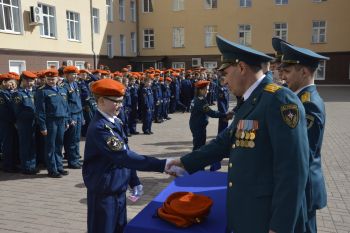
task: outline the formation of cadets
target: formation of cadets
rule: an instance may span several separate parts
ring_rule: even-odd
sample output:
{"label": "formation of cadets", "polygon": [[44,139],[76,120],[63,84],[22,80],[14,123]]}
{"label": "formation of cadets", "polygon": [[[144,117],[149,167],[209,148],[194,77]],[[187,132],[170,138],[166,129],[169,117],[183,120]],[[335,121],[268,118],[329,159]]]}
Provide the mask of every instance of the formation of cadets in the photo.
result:
{"label": "formation of cadets", "polygon": [[[143,72],[132,72],[131,65],[113,73],[106,66],[96,70],[89,69],[91,64],[85,63],[86,69],[79,70],[74,66],[63,66],[57,70],[54,66],[50,69],[37,72],[24,71],[20,74],[12,72],[0,74],[0,137],[2,168],[4,172],[21,172],[25,174],[33,175],[39,172],[38,165],[41,164],[47,167],[49,177],[58,178],[69,174],[64,168],[62,160],[67,159],[69,169],[81,169],[79,145],[80,139],[85,136],[89,124],[96,110],[96,103],[90,89],[92,83],[100,79],[111,78],[123,83],[127,88],[123,103],[123,108],[118,117],[123,123],[123,130],[128,137],[141,133],[136,128],[137,123],[142,123],[142,132],[146,135],[152,134],[152,123],[161,123],[170,119],[169,114],[176,112],[189,112],[194,93],[194,84],[199,80],[209,80],[210,84],[206,98],[209,105],[213,105],[218,100],[228,103],[228,90],[218,82],[218,74],[215,70],[210,72],[201,67],[192,70],[178,69],[169,69],[159,70],[151,67]],[[226,112],[227,108],[222,111]]]}

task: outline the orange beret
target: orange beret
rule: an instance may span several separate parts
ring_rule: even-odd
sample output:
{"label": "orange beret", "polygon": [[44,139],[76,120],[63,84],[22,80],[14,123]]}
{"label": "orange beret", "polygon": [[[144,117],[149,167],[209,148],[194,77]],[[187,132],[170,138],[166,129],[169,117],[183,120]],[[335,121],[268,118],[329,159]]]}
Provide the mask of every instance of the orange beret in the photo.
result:
{"label": "orange beret", "polygon": [[189,226],[195,223],[199,223],[203,221],[208,215],[213,202],[209,197],[203,195],[195,194],[191,192],[175,192],[170,195],[163,204],[162,208],[158,208],[157,213],[159,217],[173,224],[178,227],[184,228]]}
{"label": "orange beret", "polygon": [[173,72],[172,75],[173,76],[177,77],[178,75],[179,77],[179,73],[175,72]]}
{"label": "orange beret", "polygon": [[79,70],[79,74],[86,73],[88,73],[88,70],[84,69],[80,69],[82,70]]}
{"label": "orange beret", "polygon": [[124,96],[125,92],[125,86],[121,83],[112,79],[102,79],[95,82],[91,85],[91,91],[95,94],[102,96],[115,96],[119,97]]}
{"label": "orange beret", "polygon": [[10,79],[19,80],[20,78],[19,74],[15,72],[8,72],[7,75],[7,79]]}
{"label": "orange beret", "polygon": [[130,71],[126,68],[123,68],[122,67],[121,72],[127,72]]}
{"label": "orange beret", "polygon": [[194,84],[196,88],[203,88],[208,86],[210,82],[211,81],[201,80],[199,81],[198,81]]}
{"label": "orange beret", "polygon": [[7,79],[8,75],[6,73],[4,74],[0,74],[0,80]]}
{"label": "orange beret", "polygon": [[28,78],[33,79],[37,78],[37,75],[33,73],[30,71],[23,71],[22,74],[23,79],[24,78]]}
{"label": "orange beret", "polygon": [[171,82],[172,82],[172,79],[170,77],[166,77],[166,81]]}
{"label": "orange beret", "polygon": [[160,82],[164,81],[164,79],[165,78],[161,77],[159,79]]}
{"label": "orange beret", "polygon": [[154,78],[154,74],[148,74],[148,76],[147,77],[153,80]]}
{"label": "orange beret", "polygon": [[58,70],[56,69],[49,69],[44,71],[44,76],[49,77],[58,77]]}
{"label": "orange beret", "polygon": [[65,74],[68,73],[78,73],[78,71],[77,67],[73,66],[66,66],[63,71]]}

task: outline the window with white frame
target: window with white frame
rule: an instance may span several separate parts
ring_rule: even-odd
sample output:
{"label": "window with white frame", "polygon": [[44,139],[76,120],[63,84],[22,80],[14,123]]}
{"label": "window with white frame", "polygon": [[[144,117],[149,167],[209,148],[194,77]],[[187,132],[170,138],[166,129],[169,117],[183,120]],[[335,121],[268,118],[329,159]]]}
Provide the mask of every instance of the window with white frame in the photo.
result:
{"label": "window with white frame", "polygon": [[243,45],[250,46],[251,46],[252,42],[252,39],[251,26],[247,24],[242,24],[244,25],[239,25],[239,36],[238,34],[239,39],[238,42]]}
{"label": "window with white frame", "polygon": [[119,20],[121,21],[125,21],[125,0],[119,0]]}
{"label": "window with white frame", "polygon": [[16,72],[17,74],[21,74],[22,72],[22,71],[26,70],[26,61],[22,60],[9,60],[9,72]]}
{"label": "window with white frame", "polygon": [[114,56],[114,50],[113,37],[111,35],[107,35],[107,55],[109,58],[113,58]]}
{"label": "window with white frame", "polygon": [[217,8],[217,0],[204,0],[205,9],[213,9]]}
{"label": "window with white frame", "polygon": [[124,35],[122,34],[120,34],[120,54],[121,56],[125,56],[126,54],[126,40]]}
{"label": "window with white frame", "polygon": [[287,5],[288,4],[288,0],[275,0],[275,4],[278,5]]}
{"label": "window with white frame", "polygon": [[173,30],[173,47],[176,48],[181,48],[185,46],[184,43],[184,28],[182,27],[174,27]]}
{"label": "window with white frame", "polygon": [[75,65],[80,71],[80,69],[84,69],[84,65],[85,61],[75,61]]}
{"label": "window with white frame", "polygon": [[38,7],[42,8],[43,24],[40,25],[40,35],[43,37],[55,38],[56,36],[56,25],[55,8],[52,6],[42,4],[38,4]]}
{"label": "window with white frame", "polygon": [[153,12],[153,0],[143,0],[143,11],[144,13],[148,13]]}
{"label": "window with white frame", "polygon": [[106,13],[107,21],[109,22],[113,22],[113,0],[106,0]]}
{"label": "window with white frame", "polygon": [[251,7],[252,5],[252,0],[240,0],[240,7]]}
{"label": "window with white frame", "polygon": [[137,18],[136,11],[136,3],[135,1],[131,1],[130,4],[131,16],[131,20],[132,22],[136,22],[136,16]]}
{"label": "window with white frame", "polygon": [[315,76],[315,80],[325,80],[325,75],[326,65],[326,61],[320,61],[318,68],[317,68]]}
{"label": "window with white frame", "polygon": [[176,69],[180,69],[181,68],[185,69],[185,62],[172,62],[172,68]]}
{"label": "window with white frame", "polygon": [[80,17],[79,13],[68,11],[66,11],[67,26],[68,38],[69,40],[80,41],[81,37],[80,36]]}
{"label": "window with white frame", "polygon": [[205,47],[217,46],[216,45],[216,40],[217,30],[217,26],[205,26]]}
{"label": "window with white frame", "polygon": [[131,32],[131,51],[132,53],[136,53],[137,51],[136,35],[136,32]]}
{"label": "window with white frame", "polygon": [[21,28],[20,19],[21,19],[20,15],[19,0],[0,0],[0,32],[19,33],[21,32],[20,26]]}
{"label": "window with white frame", "polygon": [[326,41],[326,21],[313,21],[312,24],[312,43],[325,43]]}
{"label": "window with white frame", "polygon": [[217,62],[215,61],[205,61],[203,64],[203,66],[207,69],[211,70],[212,69],[217,68]]}
{"label": "window with white frame", "polygon": [[47,61],[46,67],[48,68],[46,69],[52,69],[50,68],[58,69],[59,67],[59,61]]}
{"label": "window with white frame", "polygon": [[93,25],[93,32],[97,34],[100,32],[100,22],[99,9],[95,8],[92,8]]}
{"label": "window with white frame", "polygon": [[173,0],[173,11],[180,11],[184,10],[184,0]]}
{"label": "window with white frame", "polygon": [[144,29],[144,40],[143,42],[144,48],[154,48],[154,30],[152,29]]}
{"label": "window with white frame", "polygon": [[287,23],[275,23],[274,26],[274,36],[286,41],[287,41],[287,37],[288,31]]}

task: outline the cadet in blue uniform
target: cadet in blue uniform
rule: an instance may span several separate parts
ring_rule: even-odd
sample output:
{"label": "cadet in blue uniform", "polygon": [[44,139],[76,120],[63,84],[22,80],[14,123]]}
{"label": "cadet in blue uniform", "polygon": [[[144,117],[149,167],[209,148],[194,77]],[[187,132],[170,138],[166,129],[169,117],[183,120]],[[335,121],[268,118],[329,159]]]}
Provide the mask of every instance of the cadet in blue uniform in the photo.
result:
{"label": "cadet in blue uniform", "polygon": [[122,233],[127,220],[126,211],[126,193],[130,176],[131,169],[147,171],[163,172],[166,164],[166,160],[161,160],[151,157],[140,155],[129,149],[120,132],[118,122],[114,120],[115,114],[122,105],[123,97],[126,88],[120,83],[111,79],[103,79],[92,84],[91,89],[97,101],[98,110],[89,126],[86,139],[83,168],[83,176],[84,182],[87,188],[88,226],[88,233]]}
{"label": "cadet in blue uniform", "polygon": [[168,114],[169,114],[170,101],[171,95],[170,85],[172,81],[173,80],[169,77],[166,77],[164,81],[164,84],[162,84],[163,100],[163,118],[167,120],[169,120],[171,119]]}
{"label": "cadet in blue uniform", "polygon": [[130,76],[129,85],[130,94],[131,102],[131,109],[129,121],[129,130],[131,134],[139,134],[139,133],[136,128],[137,124],[138,112],[138,101],[139,97],[138,95],[139,91],[139,87],[136,83],[136,76]]}
{"label": "cadet in blue uniform", "polygon": [[64,146],[65,152],[67,156],[68,162],[68,167],[72,169],[80,169],[81,165],[79,160],[80,158],[80,152],[79,145],[81,133],[81,129],[84,122],[80,92],[78,85],[76,81],[78,70],[75,66],[68,66],[64,68],[65,81],[63,87],[66,91],[67,95],[68,106],[69,112],[69,126],[68,130],[64,133]]}
{"label": "cadet in blue uniform", "polygon": [[192,83],[190,79],[191,78],[191,74],[189,73],[187,73],[185,77],[185,79],[181,80],[180,86],[180,90],[181,102],[185,105],[187,113],[188,112],[189,112],[190,107],[192,98],[193,88]]}
{"label": "cadet in blue uniform", "polygon": [[159,123],[163,122],[163,119],[161,114],[162,112],[163,97],[162,93],[161,84],[157,81],[159,81],[159,74],[155,74],[154,77],[153,84],[152,82],[152,87],[154,103],[154,115],[153,113],[155,123]]}
{"label": "cadet in blue uniform", "polygon": [[48,176],[54,178],[60,178],[65,175],[69,172],[63,169],[62,156],[63,141],[64,137],[64,132],[69,126],[69,111],[67,99],[67,91],[62,87],[56,85],[58,80],[58,71],[54,69],[45,71],[46,85],[38,89],[35,98],[35,105],[37,112],[37,118],[41,133],[45,137],[45,156],[48,173]]}
{"label": "cadet in blue uniform", "polygon": [[16,118],[16,124],[18,133],[19,143],[19,154],[21,163],[21,167],[22,173],[32,175],[38,173],[38,169],[36,167],[36,149],[35,140],[36,122],[35,113],[34,94],[33,89],[37,76],[33,73],[29,71],[23,71],[20,77],[21,79],[21,86],[16,93],[12,96],[13,100],[14,111]]}
{"label": "cadet in blue uniform", "polygon": [[200,80],[195,83],[195,96],[192,101],[190,110],[191,114],[189,122],[190,129],[192,133],[193,139],[193,151],[198,149],[203,146],[206,142],[206,128],[208,124],[208,117],[219,118],[225,118],[229,116],[225,113],[222,113],[211,109],[206,99],[206,95],[208,91],[208,86],[210,82],[204,80]]}
{"label": "cadet in blue uniform", "polygon": [[237,111],[234,119],[230,126],[217,136],[215,140],[195,151],[169,163],[167,169],[175,165],[183,166],[190,174],[209,164],[221,160],[225,155],[229,155],[229,164],[227,192],[227,233],[259,233],[264,232],[275,233],[295,232],[302,233],[305,229],[305,188],[308,175],[308,143],[305,114],[302,104],[295,94],[286,88],[280,87],[264,77],[260,64],[273,58],[255,50],[229,41],[217,35],[218,47],[223,56],[224,62],[220,68],[223,72],[230,91],[235,95],[243,97],[244,102]]}
{"label": "cadet in blue uniform", "polygon": [[316,214],[316,210],[324,208],[327,203],[327,195],[323,172],[322,170],[321,151],[325,126],[325,107],[322,99],[318,93],[314,81],[314,77],[320,61],[330,59],[328,58],[313,52],[307,49],[301,48],[282,42],[281,46],[283,55],[282,62],[283,79],[285,80],[288,86],[300,99],[305,109],[306,115],[309,146],[309,175],[306,187],[306,197],[308,214],[307,233],[317,233]]}
{"label": "cadet in blue uniform", "polygon": [[141,95],[141,106],[140,106],[142,113],[142,123],[143,121],[142,129],[145,135],[153,134],[152,129],[151,131],[152,125],[152,119],[154,108],[154,104],[153,93],[151,87],[150,88],[152,81],[152,75],[149,75],[149,77],[145,78],[144,83],[144,87],[142,88]]}

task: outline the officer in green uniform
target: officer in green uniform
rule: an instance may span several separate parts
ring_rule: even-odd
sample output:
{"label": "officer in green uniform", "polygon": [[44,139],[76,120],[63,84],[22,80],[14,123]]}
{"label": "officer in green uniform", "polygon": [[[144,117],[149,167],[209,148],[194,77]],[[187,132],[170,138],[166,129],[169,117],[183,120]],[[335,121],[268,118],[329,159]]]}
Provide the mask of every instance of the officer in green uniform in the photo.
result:
{"label": "officer in green uniform", "polygon": [[189,173],[193,173],[205,166],[221,160],[225,155],[229,155],[229,163],[227,193],[227,233],[246,233],[276,232],[280,233],[304,232],[306,218],[305,213],[305,188],[308,175],[308,140],[307,136],[305,112],[301,102],[293,92],[285,88],[272,83],[271,79],[264,76],[261,67],[261,63],[269,61],[273,58],[253,49],[239,45],[217,36],[217,45],[223,56],[223,63],[220,69],[224,74],[225,80],[231,92],[236,96],[242,96],[244,102],[237,111],[233,122],[210,143],[172,162],[166,166],[167,171],[175,165],[184,167]]}

